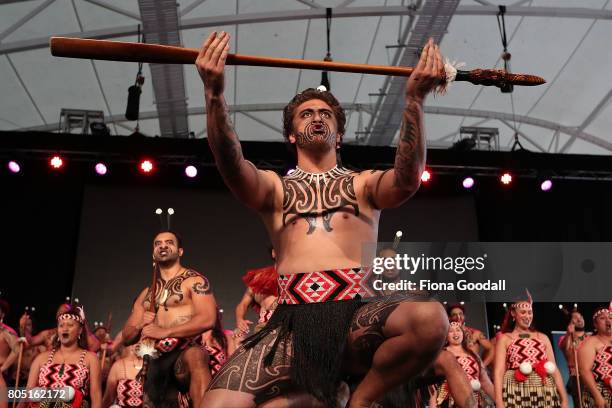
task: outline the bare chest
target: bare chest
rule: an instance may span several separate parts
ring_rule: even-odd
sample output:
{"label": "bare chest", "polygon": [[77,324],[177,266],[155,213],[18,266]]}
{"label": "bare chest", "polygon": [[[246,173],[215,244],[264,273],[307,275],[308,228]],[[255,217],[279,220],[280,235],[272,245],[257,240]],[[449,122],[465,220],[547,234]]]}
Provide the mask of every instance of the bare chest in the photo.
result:
{"label": "bare chest", "polygon": [[302,218],[308,225],[307,234],[313,234],[318,228],[330,233],[334,228],[333,218],[336,213],[343,213],[345,220],[349,214],[354,217],[359,217],[360,213],[359,203],[355,191],[355,173],[343,168],[337,167],[327,172],[314,174],[305,172],[299,169],[282,179],[283,192],[282,223],[284,227]]}

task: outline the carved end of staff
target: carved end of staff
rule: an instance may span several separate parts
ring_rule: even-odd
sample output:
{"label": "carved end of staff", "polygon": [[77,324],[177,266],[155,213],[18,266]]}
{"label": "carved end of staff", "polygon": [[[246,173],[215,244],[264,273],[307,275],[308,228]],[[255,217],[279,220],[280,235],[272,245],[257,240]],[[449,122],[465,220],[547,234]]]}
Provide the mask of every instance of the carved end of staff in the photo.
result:
{"label": "carved end of staff", "polygon": [[502,88],[512,85],[535,86],[547,83],[542,77],[532,75],[509,73],[503,70],[487,69],[475,69],[470,71],[458,71],[456,81],[467,81],[476,85],[495,86]]}

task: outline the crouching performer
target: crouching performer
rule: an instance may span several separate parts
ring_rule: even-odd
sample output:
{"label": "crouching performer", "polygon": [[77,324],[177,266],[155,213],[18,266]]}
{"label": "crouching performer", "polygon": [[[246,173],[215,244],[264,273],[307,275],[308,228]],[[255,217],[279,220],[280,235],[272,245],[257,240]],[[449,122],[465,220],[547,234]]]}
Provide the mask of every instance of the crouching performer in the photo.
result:
{"label": "crouching performer", "polygon": [[351,171],[337,162],[337,151],[341,148],[346,119],[343,110],[334,96],[325,89],[308,89],[295,96],[283,113],[284,134],[297,159],[296,170],[283,178],[271,171],[260,170],[244,158],[223,96],[225,60],[229,51],[229,34],[213,32],[202,46],[196,65],[204,83],[207,114],[208,141],[224,181],[237,198],[261,216],[276,252],[279,293],[278,306],[266,326],[259,332],[246,340],[213,379],[205,396],[203,407],[252,407],[280,399],[298,399],[302,406],[315,406],[299,398],[310,398],[328,407],[340,405],[343,377],[348,375],[361,377],[349,400],[349,407],[369,407],[386,393],[421,371],[434,360],[445,340],[449,325],[443,308],[437,301],[413,302],[395,296],[381,301],[363,302],[372,293],[365,284],[369,279],[369,269],[362,267],[362,243],[376,242],[380,209],[400,206],[418,189],[425,162],[425,139],[423,133],[423,102],[427,94],[443,82],[443,63],[438,47],[431,41],[426,45],[419,62],[405,89],[406,103],[394,168],[384,171]]}

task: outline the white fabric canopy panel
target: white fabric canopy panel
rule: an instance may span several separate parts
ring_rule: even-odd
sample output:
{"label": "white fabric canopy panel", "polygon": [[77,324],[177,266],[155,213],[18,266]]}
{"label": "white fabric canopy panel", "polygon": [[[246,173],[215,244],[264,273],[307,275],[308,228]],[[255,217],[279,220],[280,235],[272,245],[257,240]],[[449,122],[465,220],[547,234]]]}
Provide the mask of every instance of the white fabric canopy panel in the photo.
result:
{"label": "white fabric canopy panel", "polygon": [[[513,94],[503,94],[496,88],[454,83],[447,95],[427,98],[426,136],[431,146],[447,148],[457,141],[460,126],[499,127],[501,148],[508,149],[517,131],[524,147],[537,151],[596,154],[612,154],[612,83],[609,79],[612,63],[609,42],[612,37],[612,0],[486,1],[462,0],[441,43],[442,53],[452,59],[466,62],[466,69],[500,67],[502,47],[494,5],[505,3],[508,7],[506,26],[512,71],[544,76],[548,83],[537,87],[516,87]],[[61,108],[103,110],[112,134],[129,135],[136,125],[123,117],[127,100],[127,88],[134,83],[138,64],[53,58],[44,43],[49,36],[81,33],[88,37],[101,35],[112,40],[136,41],[135,29],[139,21],[138,1],[117,0],[0,0],[0,130],[57,130]],[[398,36],[409,20],[408,15],[397,16],[398,7],[421,4],[410,0],[314,0],[179,0],[179,23],[191,28],[181,30],[183,46],[198,48],[209,32],[223,30],[232,36],[232,53],[322,60],[326,52],[326,18],[307,18],[312,12],[324,17],[324,7],[332,7],[334,13],[355,16],[333,18],[331,29],[331,53],[335,61],[388,65],[397,51]],[[226,74],[226,98],[229,105],[247,110],[235,115],[235,127],[243,140],[282,141],[281,109],[297,91],[320,84],[321,72],[253,67],[228,67]],[[347,106],[362,105],[362,112],[349,111],[345,143],[357,143],[370,119],[371,111],[384,80],[383,76],[331,73],[332,92]],[[184,74],[189,116],[189,130],[197,137],[205,137],[204,100],[202,82],[193,66],[184,66]],[[140,102],[140,131],[152,137],[160,133],[150,72],[146,64],[143,70],[146,78]],[[248,21],[265,19],[265,22],[223,25],[213,25],[236,15]],[[276,110],[261,111],[261,106],[274,106]]]}

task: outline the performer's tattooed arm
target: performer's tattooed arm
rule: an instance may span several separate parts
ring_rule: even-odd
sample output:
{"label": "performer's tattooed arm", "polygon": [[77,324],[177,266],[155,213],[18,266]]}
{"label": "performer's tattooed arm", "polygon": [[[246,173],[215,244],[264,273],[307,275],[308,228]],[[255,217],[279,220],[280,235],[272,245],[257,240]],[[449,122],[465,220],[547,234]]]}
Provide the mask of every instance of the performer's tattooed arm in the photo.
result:
{"label": "performer's tattooed arm", "polygon": [[208,141],[214,156],[218,169],[227,185],[237,198],[250,207],[257,210],[264,210],[273,203],[273,196],[275,181],[273,173],[258,170],[252,163],[244,159],[239,141],[231,122],[229,113],[223,93],[225,83],[224,79],[225,59],[229,50],[229,35],[225,33],[217,35],[213,33],[205,42],[196,61],[196,65],[205,86],[205,95]]}
{"label": "performer's tattooed arm", "polygon": [[216,302],[208,281],[204,276],[196,276],[185,281],[183,289],[191,291],[191,298],[193,306],[193,314],[190,319],[176,326],[167,328],[167,337],[178,337],[182,338],[196,335],[210,329],[214,326],[216,319]]}
{"label": "performer's tattooed arm", "polygon": [[373,172],[368,178],[366,184],[366,195],[372,206],[379,209],[397,207],[410,198],[416,191],[420,184],[421,173],[424,171],[426,153],[425,140],[423,128],[423,107],[420,101],[413,99],[408,99],[403,114],[403,122],[400,132],[400,136],[396,153],[394,168],[390,170]]}
{"label": "performer's tattooed arm", "polygon": [[406,90],[406,104],[403,114],[403,118],[394,166],[392,170],[385,172],[376,171],[366,178],[365,186],[366,196],[372,206],[379,209],[399,206],[413,195],[419,187],[421,175],[425,166],[426,147],[424,133],[423,110],[423,104],[427,95],[439,85],[443,77],[443,66],[442,57],[437,46],[430,40],[424,48],[417,66],[407,81]]}

